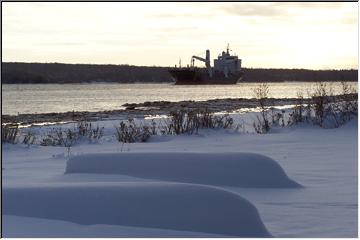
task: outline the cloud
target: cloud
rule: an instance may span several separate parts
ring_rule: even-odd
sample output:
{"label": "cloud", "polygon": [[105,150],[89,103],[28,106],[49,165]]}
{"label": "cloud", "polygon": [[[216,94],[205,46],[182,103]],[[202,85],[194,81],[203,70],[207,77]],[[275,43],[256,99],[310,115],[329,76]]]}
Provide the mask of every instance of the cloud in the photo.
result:
{"label": "cloud", "polygon": [[289,17],[300,14],[304,14],[304,11],[309,11],[316,10],[314,11],[325,10],[335,10],[347,5],[343,3],[335,2],[316,2],[318,3],[310,2],[306,3],[304,2],[300,2],[266,3],[255,3],[248,3],[226,4],[218,8],[226,13],[235,15],[240,16],[268,17],[283,16]]}
{"label": "cloud", "polygon": [[344,4],[340,2],[288,2],[286,3],[276,3],[273,5],[285,6],[294,8],[316,9],[336,9],[342,6]]}
{"label": "cloud", "polygon": [[210,13],[201,13],[187,12],[183,12],[181,13],[162,13],[148,14],[148,16],[156,18],[179,18],[177,17],[186,18],[190,17],[193,18],[198,18],[211,17],[214,15]]}
{"label": "cloud", "polygon": [[85,42],[74,42],[62,41],[64,42],[58,41],[47,41],[49,42],[42,41],[44,42],[39,42],[38,45],[45,46],[53,46],[55,47],[60,46],[60,47],[67,46],[65,47],[74,46],[82,46],[86,44]]}
{"label": "cloud", "polygon": [[165,27],[153,29],[153,30],[163,32],[170,33],[174,33],[187,32],[198,31],[199,29],[198,27],[188,26],[181,27],[175,26],[173,27]]}
{"label": "cloud", "polygon": [[355,17],[347,17],[341,20],[342,25],[343,24],[356,25],[357,25],[358,21],[359,20]]}
{"label": "cloud", "polygon": [[240,3],[241,4],[234,4],[221,6],[220,9],[226,13],[235,15],[240,16],[253,16],[270,17],[282,15],[287,15],[287,13],[286,9],[282,7],[282,5],[275,4],[253,3],[248,3],[244,4]]}

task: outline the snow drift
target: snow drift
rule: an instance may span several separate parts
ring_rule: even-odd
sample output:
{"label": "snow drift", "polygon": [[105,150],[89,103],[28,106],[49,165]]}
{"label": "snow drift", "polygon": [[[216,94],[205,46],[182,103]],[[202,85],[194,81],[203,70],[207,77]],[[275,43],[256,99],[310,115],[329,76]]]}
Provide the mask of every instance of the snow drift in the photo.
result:
{"label": "snow drift", "polygon": [[3,227],[2,236],[5,238],[50,238],[54,236],[64,238],[111,238],[115,237],[122,238],[168,238],[172,237],[173,238],[181,236],[183,238],[192,238],[196,237],[209,238],[220,238],[229,237],[229,236],[217,234],[203,233],[188,231],[181,231],[166,229],[125,226],[99,224],[91,225],[82,225],[66,221],[38,218],[7,215],[3,215]]}
{"label": "snow drift", "polygon": [[230,236],[253,237],[266,237],[270,236],[259,216],[257,209],[245,199],[233,193],[214,187],[200,185],[176,183],[162,183],[125,182],[121,183],[103,183],[60,185],[40,187],[3,188],[4,203],[3,214],[21,216],[52,219],[67,221],[85,225],[92,224],[101,224],[131,226],[157,228],[221,234]]}
{"label": "snow drift", "polygon": [[252,187],[265,188],[283,188],[300,187],[301,185],[290,179],[288,177],[279,164],[270,158],[259,154],[247,153],[199,153],[173,152],[169,153],[161,152],[156,153],[152,152],[148,153],[121,153],[89,154],[76,156],[70,159],[67,164],[65,173],[89,173],[112,174],[120,174],[149,179],[155,179],[188,183],[193,183],[223,186]]}

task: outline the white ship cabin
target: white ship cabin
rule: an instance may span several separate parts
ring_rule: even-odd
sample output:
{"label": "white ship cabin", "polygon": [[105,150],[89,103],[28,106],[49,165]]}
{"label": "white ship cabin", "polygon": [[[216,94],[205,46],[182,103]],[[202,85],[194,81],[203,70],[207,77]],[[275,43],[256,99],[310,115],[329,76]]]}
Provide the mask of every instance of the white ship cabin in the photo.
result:
{"label": "white ship cabin", "polygon": [[214,59],[214,70],[217,71],[223,72],[227,77],[228,73],[233,73],[233,74],[241,71],[241,59],[238,59],[238,56],[231,56],[229,52],[229,48],[228,46],[226,53],[224,50],[221,55],[219,55],[217,59]]}

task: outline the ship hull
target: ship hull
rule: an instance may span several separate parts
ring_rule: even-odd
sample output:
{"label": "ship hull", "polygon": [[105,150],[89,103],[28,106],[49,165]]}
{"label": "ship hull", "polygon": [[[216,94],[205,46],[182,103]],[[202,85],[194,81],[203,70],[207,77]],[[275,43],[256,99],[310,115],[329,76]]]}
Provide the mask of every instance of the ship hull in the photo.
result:
{"label": "ship hull", "polygon": [[176,86],[177,85],[193,85],[220,84],[236,84],[241,78],[243,74],[241,73],[229,75],[228,77],[225,77],[224,74],[217,72],[214,73],[212,77],[209,76],[205,69],[188,69],[184,68],[186,69],[174,69],[169,71],[169,72],[175,81]]}

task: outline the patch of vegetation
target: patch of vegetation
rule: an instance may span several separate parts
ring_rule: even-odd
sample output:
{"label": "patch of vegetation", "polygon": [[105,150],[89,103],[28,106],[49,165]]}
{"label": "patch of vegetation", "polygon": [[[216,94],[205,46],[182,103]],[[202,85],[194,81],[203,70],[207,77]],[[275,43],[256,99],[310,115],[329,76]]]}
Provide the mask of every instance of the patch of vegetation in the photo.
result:
{"label": "patch of vegetation", "polygon": [[79,121],[81,122],[77,122],[77,126],[76,128],[80,139],[84,139],[88,141],[90,143],[96,143],[101,139],[103,135],[104,127],[99,127],[98,125],[95,127],[94,128],[91,122],[83,121]]}
{"label": "patch of vegetation", "polygon": [[228,115],[230,114],[217,115],[207,110],[208,109],[202,110],[189,110],[184,109],[180,110],[171,112],[168,120],[165,125],[163,132],[169,135],[190,134],[197,134],[200,129],[215,129],[222,128],[224,129],[231,128],[233,124],[233,119]]}
{"label": "patch of vegetation", "polygon": [[256,115],[257,121],[253,122],[253,126],[256,132],[262,134],[268,133],[271,127],[268,114],[268,109],[267,105],[269,90],[269,85],[266,83],[261,83],[257,88],[253,89],[254,96],[258,101],[259,106],[260,110],[260,116]]}
{"label": "patch of vegetation", "polygon": [[153,120],[148,124],[142,123],[136,124],[134,120],[130,119],[127,121],[121,121],[119,125],[115,127],[116,131],[115,137],[118,141],[123,143],[146,142],[151,136],[160,134],[164,135],[197,134],[200,129],[213,129],[220,128],[227,129],[232,128],[234,121],[229,115],[230,114],[217,115],[206,110],[193,110],[181,109],[183,110],[173,111],[169,114],[169,118],[162,122],[157,123]]}
{"label": "patch of vegetation", "polygon": [[8,124],[6,125],[2,125],[1,131],[2,135],[2,144],[5,143],[15,144],[18,142],[19,132],[19,125],[17,124]]}
{"label": "patch of vegetation", "polygon": [[[308,104],[304,116],[301,111],[296,112],[296,110],[300,108],[300,105],[296,107],[293,113],[298,116],[299,120],[310,122],[323,128],[337,128],[349,121],[358,114],[357,101],[357,97],[356,90],[352,88],[346,83],[342,81],[342,93],[338,96],[334,96],[332,86],[323,82],[319,82],[321,83],[317,83],[310,94],[311,100]],[[301,121],[295,119],[292,123],[296,123]]]}
{"label": "patch of vegetation", "polygon": [[23,138],[23,139],[22,143],[28,145],[28,147],[31,145],[35,144],[36,138],[36,137],[35,133],[30,130],[28,130],[25,134]]}
{"label": "patch of vegetation", "polygon": [[150,137],[151,135],[155,135],[153,130],[148,126],[137,125],[133,119],[129,119],[128,121],[121,121],[119,125],[115,127],[116,131],[116,135],[115,133],[116,138],[119,142],[126,143],[142,142],[146,142]]}
{"label": "patch of vegetation", "polygon": [[260,113],[256,116],[257,120],[253,124],[255,132],[262,134],[269,132],[272,127],[277,126],[283,127],[296,125],[300,123],[311,123],[319,126],[323,128],[338,128],[358,115],[358,102],[356,89],[352,88],[348,83],[342,82],[342,93],[337,96],[334,95],[332,86],[324,82],[318,82],[312,89],[308,91],[309,98],[305,100],[302,93],[297,93],[297,101],[291,112],[287,115],[288,119],[285,122],[285,112],[275,112],[272,107],[265,107],[271,105],[267,103],[268,99],[268,88],[266,84],[261,84],[254,90],[254,94],[259,103]]}

